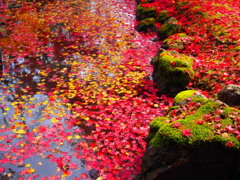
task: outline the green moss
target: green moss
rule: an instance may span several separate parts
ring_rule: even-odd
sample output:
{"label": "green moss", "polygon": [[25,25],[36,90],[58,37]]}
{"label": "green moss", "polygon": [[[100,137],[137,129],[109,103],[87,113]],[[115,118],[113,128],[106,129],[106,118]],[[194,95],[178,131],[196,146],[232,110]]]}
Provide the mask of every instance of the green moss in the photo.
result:
{"label": "green moss", "polygon": [[181,27],[178,23],[178,22],[175,18],[171,18],[167,20],[161,27],[158,33],[159,33],[159,37],[162,39],[166,39],[168,37],[172,35],[180,32],[181,31]]}
{"label": "green moss", "polygon": [[190,3],[188,1],[184,1],[180,2],[182,1],[177,1],[176,4],[176,9],[179,14],[181,14],[187,11],[186,10],[186,8],[189,6],[186,6]]}
{"label": "green moss", "polygon": [[170,18],[169,11],[165,10],[161,11],[157,16],[157,17],[156,21],[160,23],[164,23],[165,22]]}
{"label": "green moss", "polygon": [[179,50],[183,50],[184,48],[184,43],[185,45],[188,40],[189,42],[190,37],[188,36],[184,33],[178,33],[173,35],[172,35],[165,39],[162,43],[162,48],[166,49],[170,49],[175,50],[173,49]]}
{"label": "green moss", "polygon": [[193,61],[193,59],[188,56],[177,53],[179,52],[173,51],[165,51],[161,53],[160,53],[157,60],[155,69],[159,74],[159,75],[164,82],[168,83],[168,82],[179,86],[184,87],[188,84],[191,78],[193,78],[194,74],[192,67]]}
{"label": "green moss", "polygon": [[193,145],[198,144],[196,145],[204,143],[208,141],[212,141],[212,140],[214,136],[214,128],[210,125],[206,123],[201,125],[192,124],[194,125],[189,128],[191,128],[192,138],[189,139],[189,144]]}
{"label": "green moss", "polygon": [[[161,144],[166,144],[174,142],[179,142],[177,143],[182,144],[186,143],[186,141],[183,137],[182,139],[182,133],[177,130],[176,128],[172,128],[170,123],[167,123],[163,121],[164,122],[158,122],[158,126],[159,124],[160,126],[158,130],[153,137],[153,138],[150,139],[149,143],[151,146],[155,146],[157,147],[163,145]],[[158,119],[161,120],[163,119]]]}
{"label": "green moss", "polygon": [[174,103],[175,105],[188,98],[197,93],[197,91],[195,90],[185,90],[187,91],[183,91],[177,94],[174,99]]}
{"label": "green moss", "polygon": [[145,33],[149,30],[154,30],[155,26],[154,27],[155,21],[155,19],[153,18],[148,18],[146,19],[145,19],[141,21],[139,21],[141,22],[137,25],[136,30],[140,32],[145,32]]}
{"label": "green moss", "polygon": [[233,10],[230,6],[230,5],[226,3],[224,4],[214,3],[214,6],[222,8],[223,7],[228,10]]}
{"label": "green moss", "polygon": [[219,104],[219,103],[209,100],[207,100],[198,110],[195,114],[198,116],[203,116],[201,115],[208,114],[209,112],[213,112],[218,108]]}
{"label": "green moss", "polygon": [[177,35],[181,38],[184,38],[189,37],[184,33],[178,33]]}
{"label": "green moss", "polygon": [[[158,133],[157,132],[161,126],[162,127],[169,119],[165,117],[158,117],[154,119],[150,124],[150,130],[148,138],[148,141],[152,143],[150,144],[154,144],[154,146],[157,146],[161,144],[162,143],[163,143]],[[154,141],[151,141],[152,140]]]}
{"label": "green moss", "polygon": [[163,124],[163,123],[168,121],[169,119],[166,117],[159,117],[155,118],[152,122],[151,120],[150,126],[151,130],[150,132],[157,132],[157,131]]}
{"label": "green moss", "polygon": [[165,49],[180,50],[184,49],[184,46],[181,40],[182,39],[176,39],[169,38],[165,39],[162,43],[162,47]]}
{"label": "green moss", "polygon": [[233,123],[231,118],[226,118],[221,120],[222,128],[226,128],[224,127],[231,125]]}
{"label": "green moss", "polygon": [[[225,106],[223,107],[221,104],[208,99],[208,100],[204,99],[204,103],[190,114],[184,110],[181,110],[182,106],[174,106],[173,111],[178,107],[180,113],[182,114],[177,115],[179,118],[176,119],[177,116],[172,116],[170,112],[166,117],[158,117],[153,120],[150,125],[151,138],[149,138],[149,144],[153,146],[160,146],[164,144],[173,143],[183,146],[188,146],[195,147],[200,145],[204,143],[214,142],[215,143],[219,143],[225,146],[230,140],[233,143],[235,148],[240,149],[240,141],[236,138],[237,135],[230,131],[225,130],[226,126],[236,127],[236,123],[232,117],[232,113],[236,115],[236,116],[240,116],[240,111],[236,109]],[[223,116],[220,121],[215,121],[215,116],[220,116],[215,114],[218,109],[223,109]],[[190,130],[191,135],[184,135],[183,130]],[[221,123],[221,130],[218,129],[213,125]],[[205,119],[206,114],[208,115],[209,119]],[[204,123],[198,123],[198,122],[204,120]],[[174,125],[178,122],[178,126]]]}
{"label": "green moss", "polygon": [[233,113],[235,109],[231,107],[228,107],[224,108],[224,109],[222,113],[225,117],[226,116],[231,113]]}
{"label": "green moss", "polygon": [[153,139],[152,137],[150,141],[149,139],[149,145],[157,147],[163,146],[161,145],[165,144],[164,140],[162,136],[160,134],[156,133],[155,135],[154,133]]}
{"label": "green moss", "polygon": [[150,8],[146,7],[142,7],[141,3],[140,5],[138,5],[136,12],[136,16],[137,20],[142,20],[148,18],[154,18],[156,15],[156,7],[152,7]]}
{"label": "green moss", "polygon": [[172,106],[170,107],[169,108],[169,112],[170,112],[175,109],[179,109],[179,106]]}
{"label": "green moss", "polygon": [[139,24],[139,26],[147,26],[154,25],[155,21],[155,19],[153,18],[149,18],[142,20]]}

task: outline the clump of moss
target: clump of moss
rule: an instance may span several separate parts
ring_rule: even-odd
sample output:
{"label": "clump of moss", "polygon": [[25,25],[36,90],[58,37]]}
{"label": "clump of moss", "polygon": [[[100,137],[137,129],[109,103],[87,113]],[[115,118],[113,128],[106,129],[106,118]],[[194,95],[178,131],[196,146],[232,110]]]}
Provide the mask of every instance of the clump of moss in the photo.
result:
{"label": "clump of moss", "polygon": [[162,42],[162,48],[165,49],[179,50],[183,50],[184,49],[184,45],[189,42],[190,38],[189,36],[188,36],[184,33],[179,33],[175,34],[171,36],[170,36]]}
{"label": "clump of moss", "polygon": [[159,12],[156,19],[157,22],[162,23],[166,22],[170,17],[169,11],[165,10],[164,10],[160,12]]}
{"label": "clump of moss", "polygon": [[180,89],[184,89],[185,87],[190,81],[193,77],[194,76],[194,72],[192,68],[193,60],[190,56],[183,55],[175,51],[163,51],[163,52],[159,54],[157,58],[153,61],[154,65],[154,71],[155,77],[156,79],[160,78],[165,84],[171,84],[175,86]]}
{"label": "clump of moss", "polygon": [[[240,148],[240,131],[240,111],[209,99],[199,98],[195,98],[195,100],[191,101],[187,104],[180,106],[176,106],[169,112],[167,116],[163,117],[158,117],[153,120],[150,124],[149,144],[153,146],[160,146],[164,144],[174,143],[179,145],[184,146],[196,147],[205,143],[219,143],[229,147]],[[190,94],[195,92],[193,91],[189,92]]]}
{"label": "clump of moss", "polygon": [[159,30],[158,35],[159,33],[159,36],[162,40],[167,38],[168,37],[172,35],[180,32],[181,30],[181,26],[176,19],[172,17],[173,18],[170,18],[163,24]]}
{"label": "clump of moss", "polygon": [[136,12],[136,16],[137,20],[142,20],[148,18],[154,18],[156,15],[156,7],[143,7],[141,3],[140,5],[138,5]]}
{"label": "clump of moss", "polygon": [[199,91],[193,90],[186,90],[184,91],[183,91],[177,94],[174,99],[174,105],[182,104],[184,103],[182,102],[187,103],[187,101],[189,101],[193,98],[197,99],[196,98],[196,97],[203,98],[207,98],[198,92]]}
{"label": "clump of moss", "polygon": [[136,30],[140,32],[145,32],[145,33],[149,30],[154,30],[155,26],[154,27],[155,21],[155,19],[153,18],[148,18],[146,19],[145,19],[141,21],[139,21],[141,22],[137,25]]}

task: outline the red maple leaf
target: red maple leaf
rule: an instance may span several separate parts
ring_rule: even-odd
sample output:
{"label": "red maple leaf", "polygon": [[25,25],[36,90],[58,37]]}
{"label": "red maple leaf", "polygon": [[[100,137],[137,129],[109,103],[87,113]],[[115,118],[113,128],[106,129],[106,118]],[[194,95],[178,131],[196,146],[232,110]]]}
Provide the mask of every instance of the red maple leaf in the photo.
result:
{"label": "red maple leaf", "polygon": [[186,130],[182,130],[182,135],[185,136],[192,136],[191,129],[184,129]]}

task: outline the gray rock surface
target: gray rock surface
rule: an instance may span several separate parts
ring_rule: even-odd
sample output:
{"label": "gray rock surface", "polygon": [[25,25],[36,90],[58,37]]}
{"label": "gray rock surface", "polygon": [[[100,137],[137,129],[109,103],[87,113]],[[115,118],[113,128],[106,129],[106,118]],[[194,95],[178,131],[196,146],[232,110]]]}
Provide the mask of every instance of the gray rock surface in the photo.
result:
{"label": "gray rock surface", "polygon": [[223,102],[231,106],[232,105],[240,105],[240,87],[239,85],[235,85],[231,84],[226,86],[218,93],[218,99]]}

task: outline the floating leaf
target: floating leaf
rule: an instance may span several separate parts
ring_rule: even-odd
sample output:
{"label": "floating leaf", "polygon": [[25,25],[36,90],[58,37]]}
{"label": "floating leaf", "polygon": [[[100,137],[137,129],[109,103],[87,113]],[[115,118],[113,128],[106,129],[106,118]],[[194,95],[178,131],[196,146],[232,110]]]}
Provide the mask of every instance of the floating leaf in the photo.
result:
{"label": "floating leaf", "polygon": [[14,132],[17,134],[25,134],[27,132],[25,130],[21,129],[18,130]]}

